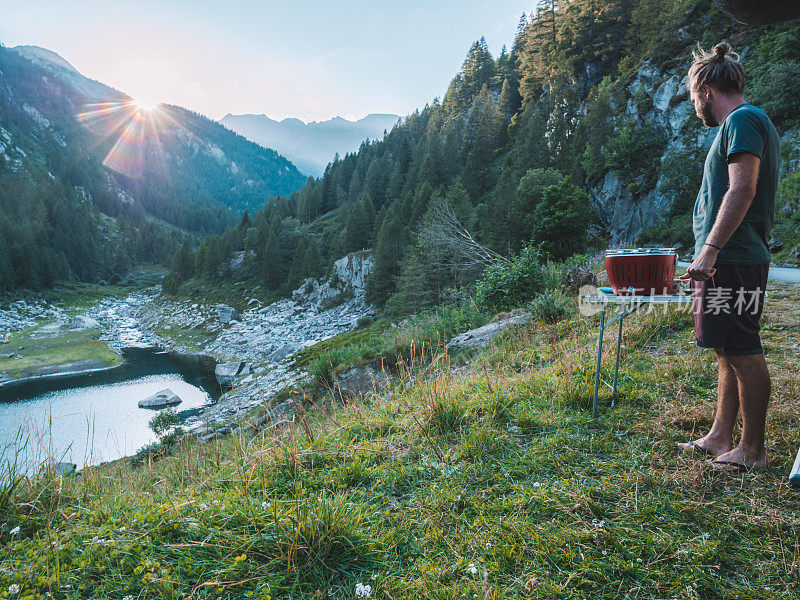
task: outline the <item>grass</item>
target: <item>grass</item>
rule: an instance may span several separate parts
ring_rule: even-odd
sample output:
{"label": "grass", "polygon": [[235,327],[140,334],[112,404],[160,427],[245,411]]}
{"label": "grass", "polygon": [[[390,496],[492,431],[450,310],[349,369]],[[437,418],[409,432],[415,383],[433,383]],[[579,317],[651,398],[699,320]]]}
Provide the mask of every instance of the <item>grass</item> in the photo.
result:
{"label": "grass", "polygon": [[92,364],[91,368],[116,366],[122,362],[121,357],[115,353],[103,342],[97,339],[100,332],[99,328],[74,331],[64,330],[49,332],[42,330],[42,326],[34,326],[16,333],[2,348],[2,355],[15,354],[14,358],[0,358],[0,374],[16,379],[50,372],[58,367],[75,363]]}
{"label": "grass", "polygon": [[[800,596],[797,492],[788,487],[787,474],[800,441],[796,407],[800,397],[796,342],[800,327],[799,288],[772,284],[764,320],[764,338],[775,386],[769,418],[769,469],[741,476],[715,472],[702,458],[677,453],[673,442],[690,439],[712,422],[715,375],[712,356],[691,346],[691,319],[685,314],[637,316],[626,320],[619,405],[596,421],[590,417],[596,323],[585,319],[541,321],[510,331],[467,364],[451,370],[442,353],[415,370],[404,370],[387,394],[304,412],[293,428],[254,437],[239,434],[205,445],[184,438],[173,455],[131,469],[128,460],[89,469],[77,477],[20,482],[0,509],[0,590],[20,586],[13,598],[168,598],[355,598],[355,584],[370,584],[373,598],[487,599],[592,598],[788,599]],[[605,376],[613,368],[613,347],[602,359]]]}
{"label": "grass", "polygon": [[385,319],[381,319],[354,330],[344,332],[296,353],[293,357],[296,367],[307,371],[313,380],[322,388],[330,386],[337,375],[349,367],[372,363],[378,368],[394,372],[429,362],[443,350],[447,340],[456,334],[486,324],[492,316],[473,307],[452,307],[444,306],[428,310],[403,321],[400,326]]}

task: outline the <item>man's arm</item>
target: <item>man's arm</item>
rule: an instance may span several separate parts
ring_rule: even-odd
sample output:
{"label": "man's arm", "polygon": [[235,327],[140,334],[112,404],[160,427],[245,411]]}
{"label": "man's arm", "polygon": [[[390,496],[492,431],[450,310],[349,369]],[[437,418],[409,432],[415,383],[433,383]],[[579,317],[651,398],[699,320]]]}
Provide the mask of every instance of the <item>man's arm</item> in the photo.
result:
{"label": "man's arm", "polygon": [[729,188],[723,199],[714,224],[700,253],[694,260],[687,270],[687,274],[693,279],[703,281],[709,279],[716,271],[714,267],[719,250],[725,245],[744,219],[755,195],[760,165],[760,158],[750,153],[742,152],[732,157],[728,165],[729,177]]}

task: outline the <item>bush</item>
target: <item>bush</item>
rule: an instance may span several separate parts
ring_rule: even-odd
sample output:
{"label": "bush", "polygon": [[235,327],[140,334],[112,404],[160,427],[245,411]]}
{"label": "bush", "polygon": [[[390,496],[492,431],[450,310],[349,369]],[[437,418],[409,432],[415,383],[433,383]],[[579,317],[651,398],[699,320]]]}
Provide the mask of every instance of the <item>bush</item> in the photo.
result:
{"label": "bush", "polygon": [[156,415],[151,418],[148,424],[149,428],[160,438],[166,434],[175,426],[180,422],[180,418],[173,408],[168,408],[158,412]]}
{"label": "bush", "polygon": [[575,308],[570,298],[559,291],[544,290],[544,292],[536,296],[533,301],[529,304],[528,309],[532,316],[537,321],[552,323],[566,319],[574,312]]}
{"label": "bush", "polygon": [[544,278],[539,251],[531,246],[528,246],[508,264],[501,264],[488,267],[484,272],[477,284],[477,301],[480,307],[496,312],[520,306],[529,301],[542,286],[544,282]]}

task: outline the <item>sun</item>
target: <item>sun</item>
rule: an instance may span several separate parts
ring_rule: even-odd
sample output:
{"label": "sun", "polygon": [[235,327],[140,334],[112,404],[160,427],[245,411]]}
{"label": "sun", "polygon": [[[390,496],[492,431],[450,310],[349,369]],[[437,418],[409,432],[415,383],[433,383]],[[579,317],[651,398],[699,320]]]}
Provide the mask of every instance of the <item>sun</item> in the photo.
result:
{"label": "sun", "polygon": [[136,108],[141,111],[148,112],[152,111],[158,107],[159,103],[157,102],[146,100],[134,100],[133,103]]}

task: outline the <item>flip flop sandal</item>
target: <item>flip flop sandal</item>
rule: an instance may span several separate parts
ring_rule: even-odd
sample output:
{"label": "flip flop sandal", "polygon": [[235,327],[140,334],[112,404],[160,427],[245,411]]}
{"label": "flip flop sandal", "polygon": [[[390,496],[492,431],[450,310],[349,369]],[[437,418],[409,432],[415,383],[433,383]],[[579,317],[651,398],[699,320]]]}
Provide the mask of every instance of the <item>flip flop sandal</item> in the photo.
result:
{"label": "flip flop sandal", "polygon": [[714,452],[701,446],[695,442],[677,442],[675,446],[682,450],[688,451],[706,456],[717,456]]}

